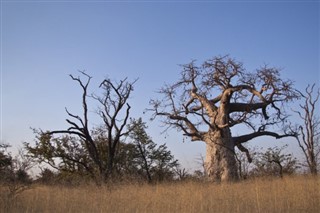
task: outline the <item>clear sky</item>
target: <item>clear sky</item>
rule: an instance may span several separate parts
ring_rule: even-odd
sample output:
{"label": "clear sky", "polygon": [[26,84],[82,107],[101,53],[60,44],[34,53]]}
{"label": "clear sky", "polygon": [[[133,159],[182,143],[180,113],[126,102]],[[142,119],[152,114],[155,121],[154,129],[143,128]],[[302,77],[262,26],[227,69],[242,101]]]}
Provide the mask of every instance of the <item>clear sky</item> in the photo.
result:
{"label": "clear sky", "polygon": [[[249,72],[265,64],[283,69],[283,77],[294,80],[298,89],[303,89],[309,83],[320,83],[320,45],[319,38],[320,26],[319,21],[320,5],[319,1],[168,1],[30,1],[1,1],[1,141],[9,143],[16,147],[24,141],[33,141],[33,134],[29,127],[48,129],[60,129],[66,127],[64,107],[77,114],[81,109],[80,88],[69,78],[69,74],[78,75],[77,70],[85,70],[94,77],[90,89],[95,92],[99,82],[105,77],[117,80],[127,77],[132,80],[139,78],[130,102],[133,117],[143,117],[149,126],[148,132],[157,143],[166,143],[175,155],[188,167],[200,153],[204,154],[204,145],[200,143],[182,142],[182,138],[173,131],[167,137],[159,134],[163,129],[158,121],[149,122],[150,114],[143,115],[144,109],[149,107],[149,99],[157,97],[156,91],[166,82],[171,84],[178,78],[180,70],[179,64],[189,63],[193,58],[201,62],[214,56],[228,54],[242,62]],[[97,120],[91,119],[92,124],[96,124]]]}

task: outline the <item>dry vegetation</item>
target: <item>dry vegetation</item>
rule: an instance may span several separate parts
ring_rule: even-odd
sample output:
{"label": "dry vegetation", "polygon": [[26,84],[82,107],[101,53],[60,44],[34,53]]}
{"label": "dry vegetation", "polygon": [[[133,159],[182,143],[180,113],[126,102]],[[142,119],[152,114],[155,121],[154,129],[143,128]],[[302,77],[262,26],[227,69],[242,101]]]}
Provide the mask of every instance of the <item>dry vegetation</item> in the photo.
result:
{"label": "dry vegetation", "polygon": [[6,197],[4,188],[1,189],[0,212],[242,212],[318,212],[320,208],[320,179],[308,177],[289,177],[282,179],[259,179],[229,184],[218,184],[194,182],[184,182],[150,185],[128,184],[98,188],[94,186],[71,187],[45,186],[37,186],[22,193],[10,202]]}

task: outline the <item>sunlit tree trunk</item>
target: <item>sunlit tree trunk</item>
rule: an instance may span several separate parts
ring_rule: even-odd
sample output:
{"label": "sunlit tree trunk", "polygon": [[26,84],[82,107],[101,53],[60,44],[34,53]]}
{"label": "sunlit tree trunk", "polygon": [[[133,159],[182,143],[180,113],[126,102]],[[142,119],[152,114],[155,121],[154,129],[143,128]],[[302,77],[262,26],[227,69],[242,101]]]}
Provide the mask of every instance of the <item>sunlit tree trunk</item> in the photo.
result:
{"label": "sunlit tree trunk", "polygon": [[233,181],[239,179],[238,170],[236,161],[234,148],[235,146],[230,133],[229,129],[217,131],[210,133],[204,138],[206,143],[206,152],[205,165],[207,176],[212,180],[216,182],[225,181]]}

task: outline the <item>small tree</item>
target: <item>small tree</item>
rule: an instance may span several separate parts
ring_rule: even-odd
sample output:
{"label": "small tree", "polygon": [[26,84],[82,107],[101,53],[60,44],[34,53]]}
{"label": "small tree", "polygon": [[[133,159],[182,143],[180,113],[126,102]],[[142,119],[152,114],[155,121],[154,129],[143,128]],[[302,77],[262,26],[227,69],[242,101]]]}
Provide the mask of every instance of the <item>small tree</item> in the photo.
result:
{"label": "small tree", "polygon": [[7,182],[8,178],[13,175],[12,174],[11,167],[12,167],[13,161],[11,154],[7,152],[7,148],[11,146],[10,145],[2,143],[0,143],[0,182]]}
{"label": "small tree", "polygon": [[163,144],[157,147],[157,146],[148,135],[145,130],[147,127],[140,117],[138,120],[132,119],[128,129],[132,130],[129,135],[131,139],[131,144],[133,144],[135,149],[135,153],[133,161],[135,163],[138,173],[143,174],[150,183],[153,180],[161,181],[167,179],[172,179],[175,173],[175,168],[179,165],[178,162],[167,148],[166,144]]}
{"label": "small tree", "polygon": [[29,176],[28,171],[33,165],[33,159],[26,155],[23,149],[20,149],[18,154],[16,156],[12,157],[11,153],[7,152],[7,148],[11,146],[7,144],[0,144],[0,184],[3,184],[7,190],[6,198],[10,200],[10,202],[18,195],[31,187],[32,181],[31,177]]}
{"label": "small tree", "polygon": [[154,150],[153,150],[151,158],[153,162],[153,168],[152,166],[151,171],[153,174],[153,178],[157,181],[171,180],[174,178],[175,174],[174,168],[179,165],[178,162],[171,153],[171,151],[167,148],[166,144],[162,144]]}
{"label": "small tree", "polygon": [[18,154],[12,158],[11,153],[10,153],[5,150],[11,146],[7,144],[0,144],[0,181],[6,183],[15,183],[28,184],[32,181],[27,172],[32,168],[34,164],[33,159],[26,155],[25,150],[21,149],[19,149]]}
{"label": "small tree", "polygon": [[132,141],[130,142],[134,145],[135,149],[135,157],[136,157],[135,161],[137,165],[138,169],[144,171],[145,175],[147,178],[148,182],[152,182],[151,170],[150,172],[152,165],[153,161],[152,157],[152,153],[156,146],[156,145],[147,134],[145,130],[147,128],[145,123],[144,122],[143,123],[141,118],[137,119],[139,120],[132,120],[130,124],[130,129],[131,127],[132,131],[129,135]]}
{"label": "small tree", "polygon": [[318,172],[318,167],[320,159],[320,118],[317,114],[316,110],[320,110],[318,102],[320,95],[320,89],[315,90],[315,83],[311,87],[309,84],[305,90],[305,93],[299,92],[302,99],[303,103],[299,105],[300,107],[300,111],[295,111],[299,116],[303,124],[298,126],[297,131],[301,136],[296,135],[297,142],[303,153],[307,163],[307,165],[311,174],[316,175]]}
{"label": "small tree", "polygon": [[40,173],[37,177],[37,182],[39,182],[43,184],[53,184],[55,183],[57,178],[57,174],[55,173],[51,170],[47,168],[43,168],[45,169],[42,169]]}
{"label": "small tree", "polygon": [[284,174],[292,174],[299,168],[297,159],[290,154],[287,154],[283,153],[284,149],[287,148],[287,145],[284,146],[280,148],[278,147],[269,148],[264,152],[258,152],[255,156],[255,158],[253,162],[254,163],[254,167],[251,172],[254,176],[279,176],[282,178]]}
{"label": "small tree", "polygon": [[174,170],[176,176],[178,180],[182,181],[185,180],[190,179],[192,178],[192,174],[190,174],[186,168],[183,168],[179,165],[175,167]]}

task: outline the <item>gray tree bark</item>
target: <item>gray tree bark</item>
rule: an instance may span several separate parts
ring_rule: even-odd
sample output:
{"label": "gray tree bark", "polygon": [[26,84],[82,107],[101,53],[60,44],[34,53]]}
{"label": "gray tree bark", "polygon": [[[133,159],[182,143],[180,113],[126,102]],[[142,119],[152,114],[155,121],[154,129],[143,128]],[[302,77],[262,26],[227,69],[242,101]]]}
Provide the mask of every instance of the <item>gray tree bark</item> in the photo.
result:
{"label": "gray tree bark", "polygon": [[205,167],[207,175],[210,179],[216,182],[233,181],[238,180],[239,178],[236,159],[235,156],[235,145],[232,138],[229,130],[222,130],[223,134],[224,133],[222,138],[221,131],[217,131],[207,134],[204,139],[206,144],[206,150]]}

